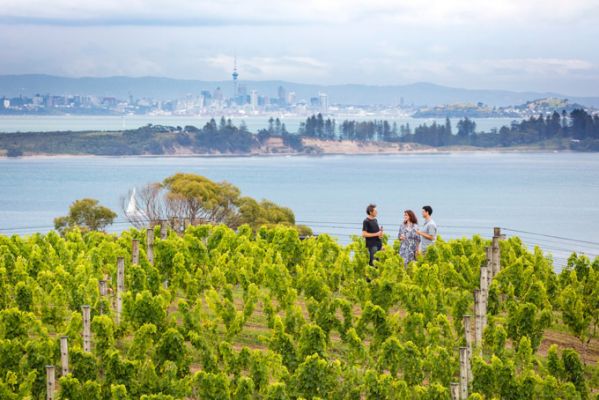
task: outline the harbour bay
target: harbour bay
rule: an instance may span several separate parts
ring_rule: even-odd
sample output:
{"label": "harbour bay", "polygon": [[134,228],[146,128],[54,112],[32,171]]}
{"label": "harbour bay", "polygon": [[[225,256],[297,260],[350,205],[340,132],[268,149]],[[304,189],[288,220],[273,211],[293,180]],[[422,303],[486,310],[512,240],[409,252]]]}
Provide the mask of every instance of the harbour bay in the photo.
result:
{"label": "harbour bay", "polygon": [[518,235],[530,245],[538,244],[563,265],[570,251],[579,251],[593,256],[599,254],[599,244],[594,243],[594,231],[599,223],[599,155],[575,153],[483,153],[410,154],[389,156],[256,157],[36,157],[17,159],[0,159],[0,234],[26,234],[51,229],[53,218],[65,214],[71,201],[86,197],[95,198],[119,213],[118,222],[110,228],[115,231],[127,228],[121,208],[121,199],[132,188],[159,181],[177,172],[197,173],[218,181],[226,180],[239,187],[244,194],[257,198],[267,198],[294,210],[298,222],[311,226],[316,233],[329,233],[348,243],[351,235],[359,234],[365,206],[371,202],[378,204],[381,222],[390,236],[394,238],[404,209],[419,211],[424,204],[432,205],[441,236],[446,239],[477,234],[490,237],[494,225],[526,233],[506,231],[508,235]]}

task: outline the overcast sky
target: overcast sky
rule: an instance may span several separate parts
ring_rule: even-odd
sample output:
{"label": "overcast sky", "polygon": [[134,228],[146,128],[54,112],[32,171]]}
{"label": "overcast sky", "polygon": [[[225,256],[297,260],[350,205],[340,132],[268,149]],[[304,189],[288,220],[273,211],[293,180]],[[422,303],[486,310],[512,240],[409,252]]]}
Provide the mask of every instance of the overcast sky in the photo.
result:
{"label": "overcast sky", "polygon": [[335,84],[339,83],[402,84],[425,81],[458,87],[518,90],[552,91],[573,95],[599,96],[599,0],[431,0],[369,0],[365,1],[349,0],[212,0],[0,0],[0,74],[46,73],[67,76],[160,76],[206,80],[230,79],[235,53],[241,80],[284,80],[308,83]]}

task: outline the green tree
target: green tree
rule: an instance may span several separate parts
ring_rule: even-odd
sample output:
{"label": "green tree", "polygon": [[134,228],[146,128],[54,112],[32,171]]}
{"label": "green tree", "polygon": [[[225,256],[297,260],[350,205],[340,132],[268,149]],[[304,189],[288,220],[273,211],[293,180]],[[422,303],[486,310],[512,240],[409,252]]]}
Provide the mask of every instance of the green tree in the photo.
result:
{"label": "green tree", "polygon": [[73,202],[69,208],[68,216],[58,217],[54,220],[55,229],[63,233],[68,230],[77,227],[85,231],[96,231],[104,229],[108,225],[112,224],[117,214],[108,208],[100,205],[98,200],[87,198]]}
{"label": "green tree", "polygon": [[476,127],[476,123],[468,118],[466,117],[465,119],[458,121],[457,125],[458,131],[458,133],[457,133],[460,138],[465,139],[473,135],[474,135]]}
{"label": "green tree", "polygon": [[192,225],[199,223],[226,223],[235,213],[239,200],[240,192],[238,188],[226,182],[218,183],[200,175],[179,173],[165,179],[162,185],[168,190],[167,198],[171,205],[171,209],[176,210],[181,210],[180,217],[187,218]]}
{"label": "green tree", "polygon": [[239,215],[238,224],[247,224],[256,229],[263,225],[274,225],[279,224],[293,226],[295,223],[295,217],[293,211],[286,207],[282,207],[268,200],[263,200],[259,202],[252,198],[248,197],[244,197],[240,199]]}

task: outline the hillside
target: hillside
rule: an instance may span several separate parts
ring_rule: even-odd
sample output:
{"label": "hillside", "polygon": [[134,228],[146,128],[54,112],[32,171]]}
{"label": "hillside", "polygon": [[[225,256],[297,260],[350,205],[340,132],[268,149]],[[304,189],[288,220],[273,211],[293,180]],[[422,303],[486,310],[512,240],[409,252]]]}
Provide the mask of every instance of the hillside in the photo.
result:
{"label": "hillside", "polygon": [[[497,241],[497,250],[485,251],[492,242],[476,237],[437,243],[417,262],[405,268],[397,253],[398,243],[389,242],[373,268],[368,266],[368,253],[360,238],[343,247],[326,235],[300,240],[296,230],[282,227],[253,231],[247,226],[236,231],[204,225],[188,228],[183,236],[171,231],[163,237],[159,228],[146,232],[131,230],[118,235],[71,232],[63,238],[54,233],[23,238],[0,236],[0,377],[2,399],[45,398],[48,389],[65,399],[275,399],[450,399],[450,390],[460,389],[478,399],[590,398],[598,389],[599,342],[596,334],[599,262],[573,256],[565,269],[557,276],[550,260],[538,249],[530,253],[518,238]],[[474,309],[474,299],[485,299],[485,308]],[[480,288],[482,298],[472,292]],[[46,376],[57,379],[48,384]]]}
{"label": "hillside", "polygon": [[[328,93],[330,104],[359,105],[398,105],[403,97],[404,104],[431,105],[462,103],[476,103],[481,102],[491,106],[505,106],[521,104],[540,98],[567,98],[573,103],[578,103],[588,107],[599,107],[599,97],[578,97],[565,94],[533,92],[518,92],[498,90],[478,90],[448,87],[425,82],[403,85],[383,85],[379,86],[358,84],[324,85],[309,84],[280,81],[249,81],[241,80],[242,84],[263,94],[275,96],[279,86],[284,86],[286,90],[296,92],[297,99],[309,100],[320,92]],[[16,97],[20,95],[32,96],[38,94],[112,96],[126,100],[131,95],[137,98],[147,97],[164,100],[182,98],[190,94],[199,95],[202,90],[212,91],[219,87],[226,91],[233,87],[231,81],[208,81],[175,79],[159,77],[108,77],[94,78],[90,77],[74,78],[45,75],[0,75],[0,96]]]}

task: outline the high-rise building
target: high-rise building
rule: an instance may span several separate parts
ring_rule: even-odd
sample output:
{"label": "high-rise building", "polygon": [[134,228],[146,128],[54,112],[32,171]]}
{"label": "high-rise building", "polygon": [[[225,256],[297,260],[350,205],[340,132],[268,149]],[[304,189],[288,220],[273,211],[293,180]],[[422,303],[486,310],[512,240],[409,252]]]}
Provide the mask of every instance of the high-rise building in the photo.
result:
{"label": "high-rise building", "polygon": [[269,96],[259,96],[258,99],[258,105],[263,106],[265,107],[270,105],[271,104]]}
{"label": "high-rise building", "polygon": [[247,94],[247,89],[246,85],[242,84],[240,84],[239,83],[238,88],[237,96],[240,97],[240,96],[245,97]]}
{"label": "high-rise building", "polygon": [[44,99],[41,95],[37,94],[33,97],[32,101],[33,105],[38,106],[39,106],[43,105],[44,101]]}
{"label": "high-rise building", "polygon": [[279,86],[278,91],[278,99],[279,105],[283,105],[282,106],[286,105],[287,101],[287,92],[283,86]]}
{"label": "high-rise building", "polygon": [[233,98],[237,98],[238,94],[238,77],[239,75],[237,71],[236,56],[234,59],[234,69],[232,74],[233,82]]}
{"label": "high-rise building", "polygon": [[258,94],[256,90],[252,90],[250,94],[250,103],[252,111],[256,111],[258,106]]}
{"label": "high-rise building", "polygon": [[217,87],[214,92],[213,95],[213,100],[212,104],[215,109],[219,111],[222,110],[224,101],[222,91],[220,87]]}
{"label": "high-rise building", "polygon": [[294,91],[290,91],[287,96],[287,103],[290,105],[294,105],[296,102],[296,94]]}
{"label": "high-rise building", "polygon": [[233,103],[242,106],[248,102],[247,88],[246,85],[240,84],[239,83],[237,90],[237,95],[235,99],[233,99]]}
{"label": "high-rise building", "polygon": [[223,100],[223,96],[222,91],[220,87],[217,87],[214,91],[212,96],[214,100],[221,101]]}
{"label": "high-rise building", "polygon": [[328,104],[328,97],[326,93],[319,93],[319,97],[320,111],[322,114],[327,114],[329,105]]}

